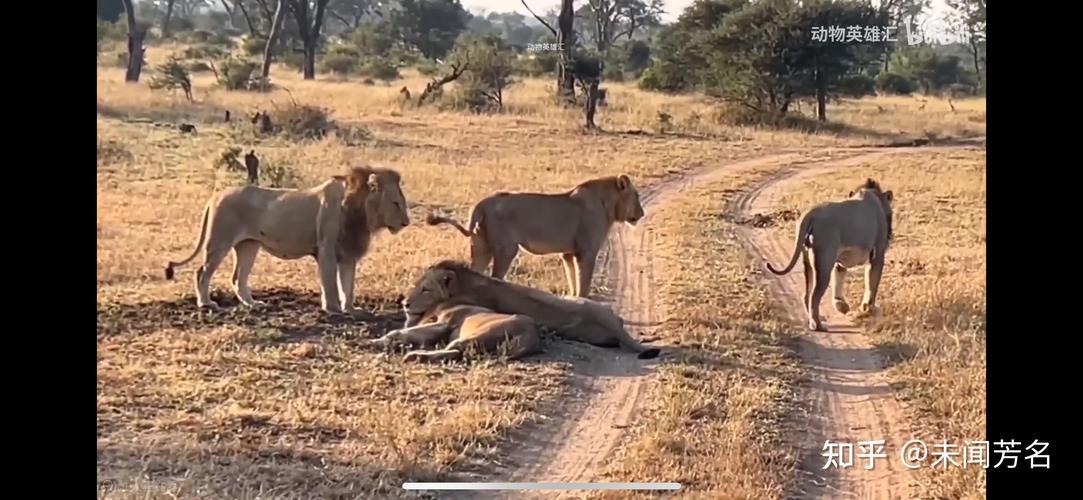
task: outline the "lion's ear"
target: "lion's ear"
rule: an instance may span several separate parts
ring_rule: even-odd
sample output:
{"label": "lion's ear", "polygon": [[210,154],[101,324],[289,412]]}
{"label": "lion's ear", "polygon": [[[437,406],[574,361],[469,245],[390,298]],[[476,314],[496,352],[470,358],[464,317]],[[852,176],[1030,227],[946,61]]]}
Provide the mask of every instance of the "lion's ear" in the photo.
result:
{"label": "lion's ear", "polygon": [[448,271],[441,279],[442,284],[446,289],[450,289],[455,282],[455,274]]}
{"label": "lion's ear", "polygon": [[890,202],[893,201],[893,192],[890,190],[889,190],[884,193],[885,198]]}
{"label": "lion's ear", "polygon": [[620,174],[617,179],[617,188],[622,191],[627,190],[631,184],[631,180],[629,176],[625,174]]}
{"label": "lion's ear", "polygon": [[368,176],[367,182],[369,189],[373,192],[379,191],[379,184],[380,186],[378,175],[373,173]]}

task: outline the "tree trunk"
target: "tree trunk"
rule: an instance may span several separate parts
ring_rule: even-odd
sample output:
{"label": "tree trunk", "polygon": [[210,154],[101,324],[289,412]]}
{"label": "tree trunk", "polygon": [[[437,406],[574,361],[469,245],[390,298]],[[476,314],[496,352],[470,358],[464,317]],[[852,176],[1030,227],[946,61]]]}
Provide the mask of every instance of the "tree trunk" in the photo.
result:
{"label": "tree trunk", "polygon": [[303,78],[305,80],[311,80],[315,78],[315,64],[317,44],[316,40],[306,39],[304,41],[304,55]]}
{"label": "tree trunk", "polygon": [[982,81],[980,72],[979,57],[979,48],[977,42],[971,34],[970,41],[971,50],[974,62],[975,77],[977,81],[977,89],[980,89],[982,85]]}
{"label": "tree trunk", "polygon": [[269,74],[272,58],[275,43],[283,22],[285,9],[285,0],[279,0],[275,12],[267,41],[265,46],[263,63],[261,75],[262,79],[261,84],[265,91],[269,80]]}
{"label": "tree trunk", "polygon": [[131,0],[121,0],[125,9],[128,29],[128,64],[125,79],[126,82],[138,82],[141,72],[144,52],[143,43],[146,32],[138,26],[136,22],[135,13]]}
{"label": "tree trunk", "polygon": [[815,77],[818,120],[822,122],[826,122],[826,84],[822,69],[819,66],[817,61],[815,68]]}
{"label": "tree trunk", "polygon": [[585,105],[586,129],[595,129],[594,116],[596,111],[596,107],[599,94],[598,89],[599,82],[598,79],[592,79],[588,88]]}
{"label": "tree trunk", "polygon": [[575,100],[575,75],[573,70],[574,64],[572,54],[572,50],[575,40],[573,24],[574,20],[573,0],[562,0],[561,11],[558,18],[558,27],[557,42],[560,49],[559,64],[557,75],[557,96]]}
{"label": "tree trunk", "polygon": [[162,38],[169,38],[169,27],[172,14],[174,6],[175,0],[169,0],[167,3],[167,10],[164,19],[162,27]]}

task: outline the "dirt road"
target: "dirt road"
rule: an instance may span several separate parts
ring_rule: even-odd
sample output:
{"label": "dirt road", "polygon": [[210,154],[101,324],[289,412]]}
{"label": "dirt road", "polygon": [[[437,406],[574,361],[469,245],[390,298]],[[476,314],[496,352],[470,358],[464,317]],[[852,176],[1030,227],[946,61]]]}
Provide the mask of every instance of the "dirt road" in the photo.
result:
{"label": "dirt road", "polygon": [[[909,439],[906,414],[886,381],[878,358],[867,339],[844,316],[833,314],[826,317],[830,333],[805,333],[800,351],[811,377],[803,394],[812,404],[815,421],[810,422],[802,468],[807,476],[795,494],[802,497],[910,498],[912,483],[898,461],[880,460],[872,472],[859,468],[840,469],[834,476],[821,473],[823,439],[846,442],[868,439],[885,439],[884,453],[898,457],[897,447]],[[637,360],[634,355],[616,350],[562,344],[550,355],[574,361],[571,390],[550,421],[525,427],[513,434],[498,470],[485,474],[490,480],[533,482],[598,482],[609,458],[648,396],[651,373],[657,362]],[[652,298],[654,281],[651,251],[651,214],[691,186],[710,183],[718,178],[745,170],[765,168],[776,172],[740,194],[730,208],[737,214],[768,212],[782,182],[890,154],[917,149],[885,147],[881,148],[839,149],[831,160],[812,159],[810,154],[792,153],[777,154],[699,170],[675,177],[645,190],[642,199],[647,214],[635,229],[625,225],[615,228],[598,268],[606,270],[605,283],[613,293],[613,307],[624,318],[633,334],[643,338],[645,329],[659,320]],[[766,280],[782,309],[797,325],[804,325],[801,274],[797,271],[785,277]],[[792,250],[792,241],[774,238],[767,230],[744,230],[743,234],[762,258],[777,263],[786,262]],[[582,495],[581,491],[569,491],[559,494],[550,491],[541,496],[552,498]],[[492,497],[513,498],[512,492],[502,492]]]}

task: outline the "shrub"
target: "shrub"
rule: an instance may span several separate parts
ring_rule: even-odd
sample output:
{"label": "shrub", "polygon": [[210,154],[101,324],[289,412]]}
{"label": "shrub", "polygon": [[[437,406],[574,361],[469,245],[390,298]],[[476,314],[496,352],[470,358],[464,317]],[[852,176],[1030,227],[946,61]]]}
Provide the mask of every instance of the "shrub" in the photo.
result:
{"label": "shrub", "polygon": [[361,74],[374,78],[386,81],[390,81],[399,78],[398,68],[385,59],[381,58],[373,58],[366,62],[361,70]]}
{"label": "shrub", "polygon": [[277,111],[271,114],[272,122],[288,137],[295,140],[306,139],[318,139],[324,137],[332,127],[327,110],[321,107],[306,105],[293,105],[285,109]]}
{"label": "shrub", "polygon": [[515,73],[524,76],[535,77],[545,73],[541,63],[537,57],[519,57],[514,62],[514,69]]}
{"label": "shrub", "polygon": [[620,82],[624,80],[624,72],[620,66],[615,65],[613,66],[608,66],[604,69],[603,78],[606,80],[611,81]]}
{"label": "shrub", "polygon": [[277,188],[299,188],[306,187],[307,183],[304,177],[297,172],[294,168],[288,165],[283,165],[265,160],[262,160],[260,167],[260,176],[263,181],[268,187]]}
{"label": "shrub", "polygon": [[299,72],[303,71],[304,61],[304,54],[297,52],[289,52],[280,57],[280,62],[286,66]]}
{"label": "shrub", "polygon": [[185,63],[185,67],[189,72],[193,73],[204,72],[213,70],[210,64],[206,62],[202,61],[192,61]]}
{"label": "shrub", "polygon": [[230,57],[223,62],[218,75],[219,84],[230,90],[261,90],[262,79],[259,74],[260,65],[253,61],[238,58]]}
{"label": "shrub", "polygon": [[219,59],[227,56],[229,54],[226,50],[219,46],[208,44],[200,44],[187,47],[181,52],[181,56],[185,59]]}
{"label": "shrub", "polygon": [[426,76],[433,76],[438,74],[440,68],[437,64],[431,61],[426,60],[421,62],[417,65],[417,69],[420,74]]}
{"label": "shrub", "polygon": [[266,45],[266,39],[255,37],[246,37],[241,44],[243,52],[251,56],[263,56]]}
{"label": "shrub", "polygon": [[874,79],[864,74],[856,74],[841,77],[838,85],[839,93],[848,97],[860,97],[874,94],[876,83]]}
{"label": "shrub", "polygon": [[493,107],[502,108],[503,90],[514,83],[512,79],[514,53],[504,48],[501,39],[492,35],[465,35],[459,39],[451,55],[455,59],[469,61],[469,67],[458,81],[458,96],[455,100],[475,111]]}
{"label": "shrub", "polygon": [[192,101],[192,83],[188,71],[178,58],[172,57],[167,62],[160,65],[156,68],[156,74],[152,76],[148,82],[148,86],[153,89],[175,90],[180,89],[184,92],[185,96],[188,101]]}
{"label": "shrub", "polygon": [[878,75],[875,82],[876,89],[882,92],[893,94],[905,95],[913,93],[917,88],[916,82],[908,76],[892,72],[883,72]]}
{"label": "shrub", "polygon": [[339,52],[341,53],[330,53],[320,58],[317,69],[320,73],[331,73],[343,75],[347,75],[357,72],[360,62],[359,58],[355,55]]}

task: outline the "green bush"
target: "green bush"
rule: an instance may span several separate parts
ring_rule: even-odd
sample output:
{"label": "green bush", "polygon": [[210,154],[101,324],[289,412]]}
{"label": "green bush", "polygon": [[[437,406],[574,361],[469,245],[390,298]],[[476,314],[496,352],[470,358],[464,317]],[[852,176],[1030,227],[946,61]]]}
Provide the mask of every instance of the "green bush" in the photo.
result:
{"label": "green bush", "polygon": [[612,66],[607,66],[604,70],[603,79],[609,81],[620,82],[624,81],[624,73],[621,67],[617,65]]}
{"label": "green bush", "polygon": [[396,79],[400,77],[397,67],[393,64],[385,59],[381,58],[372,58],[365,63],[361,70],[361,74],[367,76],[380,80],[389,81]]}
{"label": "green bush", "polygon": [[417,65],[417,69],[420,74],[426,76],[433,76],[439,73],[439,66],[431,61],[426,60],[421,62]]}
{"label": "green bush", "polygon": [[917,90],[917,84],[914,79],[908,76],[892,72],[882,72],[877,77],[875,81],[876,89],[882,92],[890,94],[907,95],[912,93]]}
{"label": "green bush", "polygon": [[292,139],[318,139],[323,137],[333,128],[327,110],[321,107],[306,105],[293,105],[285,109],[276,111],[271,114],[273,124],[286,135]]}
{"label": "green bush", "polygon": [[513,65],[515,73],[523,76],[536,77],[546,72],[543,67],[540,61],[537,57],[520,57],[515,59]]}
{"label": "green bush", "polygon": [[848,97],[861,97],[875,94],[876,83],[874,79],[864,74],[856,74],[841,77],[838,84],[839,93]]}
{"label": "green bush", "polygon": [[223,61],[218,73],[219,84],[229,90],[261,90],[260,64],[253,61],[234,57],[230,57]]}
{"label": "green bush", "polygon": [[167,61],[155,68],[155,73],[148,82],[148,86],[153,89],[160,90],[175,90],[179,89],[183,91],[187,100],[192,101],[192,84],[190,76],[187,69],[178,58],[172,57]]}
{"label": "green bush", "polygon": [[244,39],[241,45],[244,52],[251,56],[263,56],[266,45],[266,39],[254,37],[249,37]]}
{"label": "green bush", "polygon": [[317,70],[322,73],[332,73],[342,75],[347,75],[352,74],[358,71],[360,63],[359,58],[355,55],[347,53],[339,52],[337,53],[329,53],[321,57],[317,65]]}

